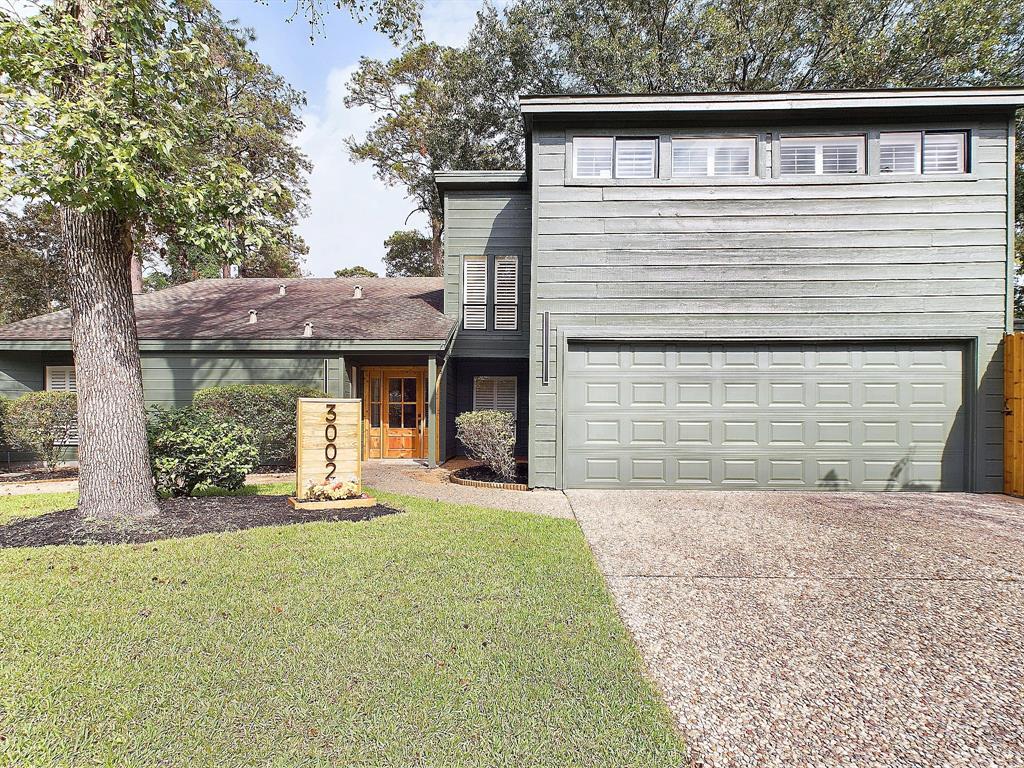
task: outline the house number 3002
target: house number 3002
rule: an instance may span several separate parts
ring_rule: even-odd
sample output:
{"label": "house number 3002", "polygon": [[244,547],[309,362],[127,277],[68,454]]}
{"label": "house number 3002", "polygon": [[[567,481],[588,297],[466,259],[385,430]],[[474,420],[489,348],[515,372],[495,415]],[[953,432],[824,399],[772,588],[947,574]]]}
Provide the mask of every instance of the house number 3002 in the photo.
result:
{"label": "house number 3002", "polygon": [[324,435],[326,442],[324,450],[326,475],[325,476],[325,481],[330,481],[335,478],[336,468],[335,460],[337,455],[337,447],[335,441],[337,437],[336,415],[335,404],[327,404],[327,413],[325,417],[325,423]]}

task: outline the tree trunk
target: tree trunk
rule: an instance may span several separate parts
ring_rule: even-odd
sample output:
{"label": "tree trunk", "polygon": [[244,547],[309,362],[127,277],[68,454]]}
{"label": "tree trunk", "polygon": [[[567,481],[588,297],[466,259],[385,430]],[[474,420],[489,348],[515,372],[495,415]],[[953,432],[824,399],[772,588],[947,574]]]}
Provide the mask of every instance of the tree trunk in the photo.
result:
{"label": "tree trunk", "polygon": [[142,267],[142,261],[140,256],[133,251],[130,264],[131,286],[132,295],[142,294],[144,289]]}
{"label": "tree trunk", "polygon": [[115,212],[85,213],[66,208],[62,212],[62,232],[68,268],[73,350],[76,368],[78,403],[80,510],[87,516],[103,520],[154,513],[157,508],[146,435],[146,417],[130,273],[132,254],[131,229],[127,221]]}
{"label": "tree trunk", "polygon": [[433,266],[433,277],[442,276],[444,272],[442,240],[443,223],[442,220],[431,217],[431,251]]}

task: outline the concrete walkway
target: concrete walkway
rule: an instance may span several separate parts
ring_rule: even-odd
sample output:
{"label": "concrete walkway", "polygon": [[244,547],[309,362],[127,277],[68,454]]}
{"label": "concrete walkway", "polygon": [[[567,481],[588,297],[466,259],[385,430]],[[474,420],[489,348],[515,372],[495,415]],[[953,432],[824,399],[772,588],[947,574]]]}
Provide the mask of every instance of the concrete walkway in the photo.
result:
{"label": "concrete walkway", "polygon": [[464,486],[447,482],[450,466],[460,466],[450,462],[446,467],[429,470],[417,462],[378,462],[363,463],[363,485],[376,489],[450,503],[465,504],[504,510],[525,512],[570,519],[574,516],[566,498],[560,491],[547,490],[515,491]]}
{"label": "concrete walkway", "polygon": [[954,766],[1024,767],[1024,503],[1007,497],[960,494],[840,494],[760,492],[569,491],[569,498],[623,617],[685,735],[696,765],[712,767],[854,766],[858,768]]}

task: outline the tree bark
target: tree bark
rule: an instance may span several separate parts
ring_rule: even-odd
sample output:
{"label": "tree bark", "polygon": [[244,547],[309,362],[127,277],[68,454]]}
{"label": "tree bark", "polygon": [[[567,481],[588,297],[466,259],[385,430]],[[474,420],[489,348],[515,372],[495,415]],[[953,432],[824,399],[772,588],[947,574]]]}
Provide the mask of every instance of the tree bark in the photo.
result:
{"label": "tree bark", "polygon": [[431,217],[431,253],[433,265],[433,276],[442,276],[444,272],[442,239],[443,223],[440,219]]}
{"label": "tree bark", "polygon": [[131,256],[130,266],[131,284],[131,290],[133,295],[143,294],[144,288],[141,257],[134,251]]}
{"label": "tree bark", "polygon": [[64,208],[61,217],[69,280],[69,302],[72,320],[72,344],[76,369],[78,404],[80,509],[84,515],[104,520],[155,513],[157,508],[148,450],[142,378],[130,274],[133,249],[129,222],[113,211],[87,213]]}

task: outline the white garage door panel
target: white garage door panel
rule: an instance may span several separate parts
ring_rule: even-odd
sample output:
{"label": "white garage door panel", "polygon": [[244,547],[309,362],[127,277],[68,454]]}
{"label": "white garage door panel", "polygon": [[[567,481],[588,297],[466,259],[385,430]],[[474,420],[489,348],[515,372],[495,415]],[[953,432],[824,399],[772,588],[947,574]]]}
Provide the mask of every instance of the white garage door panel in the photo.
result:
{"label": "white garage door panel", "polygon": [[716,344],[575,344],[568,347],[563,402],[563,473],[566,487],[764,487],[822,489],[960,489],[964,486],[965,432],[963,402],[963,351],[953,344]]}

